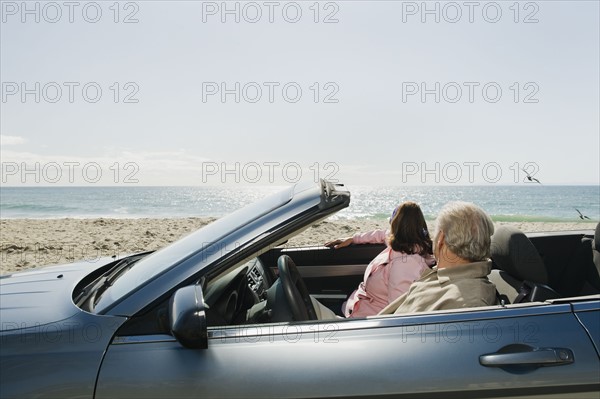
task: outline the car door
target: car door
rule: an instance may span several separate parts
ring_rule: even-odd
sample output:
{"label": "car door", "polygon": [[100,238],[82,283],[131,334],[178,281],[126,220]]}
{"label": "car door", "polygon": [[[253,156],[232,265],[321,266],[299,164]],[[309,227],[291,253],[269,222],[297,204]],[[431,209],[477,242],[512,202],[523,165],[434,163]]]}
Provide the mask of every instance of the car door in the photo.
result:
{"label": "car door", "polygon": [[186,349],[169,335],[117,336],[108,349],[99,373],[96,398],[125,397],[161,398],[166,397],[196,398],[215,397],[223,398],[244,397],[269,398],[351,397],[459,397],[463,398],[480,397],[595,397],[600,387],[598,376],[600,372],[599,356],[590,338],[568,303],[510,306],[506,308],[484,308],[467,311],[443,312],[400,316],[396,315],[365,319],[209,328],[208,349]]}
{"label": "car door", "polygon": [[588,332],[592,340],[597,351],[600,353],[600,300],[586,300],[582,299],[574,303],[573,304],[573,308],[577,317]]}

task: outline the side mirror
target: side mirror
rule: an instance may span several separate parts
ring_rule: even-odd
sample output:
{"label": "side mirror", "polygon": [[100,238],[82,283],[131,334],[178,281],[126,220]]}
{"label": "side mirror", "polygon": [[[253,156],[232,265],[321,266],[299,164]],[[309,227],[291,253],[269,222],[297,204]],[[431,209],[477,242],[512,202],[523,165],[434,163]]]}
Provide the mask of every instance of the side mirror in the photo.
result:
{"label": "side mirror", "polygon": [[169,307],[169,314],[170,328],[172,333],[175,337],[183,346],[194,349],[206,349],[208,346],[208,335],[206,317],[206,312],[207,306],[204,302],[202,289],[200,285],[194,285],[181,288],[174,293],[170,300]]}

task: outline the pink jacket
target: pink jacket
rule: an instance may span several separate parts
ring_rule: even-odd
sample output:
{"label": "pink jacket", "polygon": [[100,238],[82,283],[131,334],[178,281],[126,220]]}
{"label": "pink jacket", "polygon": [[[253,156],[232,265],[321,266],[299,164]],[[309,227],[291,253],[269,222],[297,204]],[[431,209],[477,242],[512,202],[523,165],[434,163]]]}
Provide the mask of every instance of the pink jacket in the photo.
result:
{"label": "pink jacket", "polygon": [[[425,258],[417,254],[410,255],[402,252],[396,252],[389,246],[374,258],[366,268],[363,281],[356,290],[352,293],[344,304],[342,309],[346,317],[364,317],[378,314],[388,304],[407,291],[409,287],[413,282],[421,277],[422,272],[435,263],[433,256]],[[376,230],[366,233],[358,233],[353,236],[353,244],[380,243],[385,243],[389,232],[384,230]]]}

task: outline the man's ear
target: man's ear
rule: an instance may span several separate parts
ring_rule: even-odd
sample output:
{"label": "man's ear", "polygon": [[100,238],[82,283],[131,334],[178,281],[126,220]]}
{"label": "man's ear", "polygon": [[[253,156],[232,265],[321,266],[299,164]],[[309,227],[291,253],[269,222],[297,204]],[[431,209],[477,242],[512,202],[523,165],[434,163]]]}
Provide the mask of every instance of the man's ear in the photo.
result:
{"label": "man's ear", "polygon": [[438,251],[444,243],[445,239],[445,235],[443,231],[440,230],[436,238],[436,243],[438,247]]}

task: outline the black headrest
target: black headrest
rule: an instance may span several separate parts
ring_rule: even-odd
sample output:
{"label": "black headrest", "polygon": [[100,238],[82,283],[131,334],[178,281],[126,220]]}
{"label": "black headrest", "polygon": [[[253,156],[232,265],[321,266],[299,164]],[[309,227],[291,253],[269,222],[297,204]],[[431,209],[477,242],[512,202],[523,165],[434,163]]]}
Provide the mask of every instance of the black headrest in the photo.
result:
{"label": "black headrest", "polygon": [[537,283],[547,284],[548,280],[548,275],[543,262],[537,250],[533,244],[524,233],[516,228],[508,226],[499,226],[492,237],[491,246],[491,255],[493,260],[499,269],[520,280],[526,280]]}
{"label": "black headrest", "polygon": [[600,221],[596,227],[594,236],[593,247],[596,251],[600,251]]}

